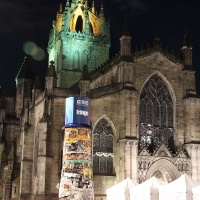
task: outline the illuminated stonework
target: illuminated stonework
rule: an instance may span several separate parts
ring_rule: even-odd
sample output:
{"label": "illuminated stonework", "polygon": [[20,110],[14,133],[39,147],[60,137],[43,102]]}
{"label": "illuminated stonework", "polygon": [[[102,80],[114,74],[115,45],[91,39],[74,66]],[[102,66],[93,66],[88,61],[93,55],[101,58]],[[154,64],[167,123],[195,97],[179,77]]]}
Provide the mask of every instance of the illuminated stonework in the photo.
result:
{"label": "illuminated stonework", "polygon": [[62,5],[60,5],[60,9],[59,12],[56,17],[56,28],[57,32],[61,32],[62,28],[62,21],[63,17],[62,10]]}
{"label": "illuminated stonework", "polygon": [[109,23],[105,20],[103,12],[103,5],[101,8],[99,15],[95,12],[94,1],[91,8],[88,7],[87,1],[81,3],[77,1],[72,1],[71,5],[68,0],[67,2],[64,11],[62,11],[62,5],[57,15],[56,19],[53,23],[53,28],[50,33],[48,47],[49,61],[54,60],[58,79],[58,87],[69,87],[79,80],[81,71],[83,65],[87,65],[90,72],[102,64],[109,59],[110,36],[109,27]]}

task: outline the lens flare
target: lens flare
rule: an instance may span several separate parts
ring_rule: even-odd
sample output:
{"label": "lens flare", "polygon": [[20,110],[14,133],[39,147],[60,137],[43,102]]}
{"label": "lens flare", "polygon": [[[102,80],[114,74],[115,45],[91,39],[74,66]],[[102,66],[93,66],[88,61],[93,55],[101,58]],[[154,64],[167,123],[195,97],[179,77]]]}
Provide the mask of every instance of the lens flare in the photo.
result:
{"label": "lens flare", "polygon": [[45,53],[43,49],[37,46],[34,42],[30,41],[28,41],[24,43],[23,48],[24,52],[29,55],[33,57],[32,58],[38,61],[41,61],[45,59]]}

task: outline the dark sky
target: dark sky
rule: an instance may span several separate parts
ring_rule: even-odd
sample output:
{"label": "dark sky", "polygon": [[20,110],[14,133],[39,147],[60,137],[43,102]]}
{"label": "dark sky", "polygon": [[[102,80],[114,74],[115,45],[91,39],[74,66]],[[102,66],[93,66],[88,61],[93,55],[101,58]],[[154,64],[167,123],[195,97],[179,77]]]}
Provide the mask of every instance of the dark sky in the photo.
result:
{"label": "dark sky", "polygon": [[[200,12],[200,7],[197,0],[195,5],[194,1],[174,0],[94,0],[98,12],[101,4],[104,3],[104,6],[106,18],[110,20],[111,26],[111,37],[112,43],[111,52],[111,56],[119,51],[119,39],[121,32],[121,28],[126,18],[132,37],[132,49],[133,51],[135,46],[145,45],[148,43],[152,44],[154,40],[155,36],[160,36],[163,46],[168,46],[170,50],[174,49],[175,53],[179,53],[183,42],[184,33],[187,31],[190,37],[193,48],[193,60],[194,66],[197,71],[197,85],[200,85],[200,30],[199,26]],[[25,54],[22,46],[28,41],[32,41],[46,52],[49,32],[52,26],[52,22],[55,18],[61,2],[65,6],[66,0],[0,0],[0,50],[1,54],[0,75],[0,84],[1,88],[15,87],[15,77],[24,59]],[[42,82],[44,82],[44,76],[48,66],[46,53],[46,58],[42,61],[37,61],[31,58],[31,62],[36,74],[39,74]],[[200,87],[198,87],[198,93],[200,93]],[[91,0],[89,0],[89,4],[91,4]]]}

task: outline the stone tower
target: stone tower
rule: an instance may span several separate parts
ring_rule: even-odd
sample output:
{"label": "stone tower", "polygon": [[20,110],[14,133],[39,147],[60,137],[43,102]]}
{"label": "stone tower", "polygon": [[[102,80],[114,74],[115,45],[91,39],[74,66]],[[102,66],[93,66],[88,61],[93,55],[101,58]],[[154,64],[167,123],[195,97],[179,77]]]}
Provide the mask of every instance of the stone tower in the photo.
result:
{"label": "stone tower", "polygon": [[55,63],[55,67],[58,79],[57,84],[58,87],[69,87],[75,83],[80,79],[82,66],[87,64],[89,72],[90,72],[102,64],[109,59],[110,36],[109,27],[109,23],[105,19],[104,15],[103,6],[102,6],[99,14],[95,11],[94,0],[90,9],[88,6],[88,0],[72,0],[71,4],[68,0],[67,0],[64,12],[61,5],[55,21],[53,21],[53,28],[50,33],[48,47],[49,61],[53,60]]}

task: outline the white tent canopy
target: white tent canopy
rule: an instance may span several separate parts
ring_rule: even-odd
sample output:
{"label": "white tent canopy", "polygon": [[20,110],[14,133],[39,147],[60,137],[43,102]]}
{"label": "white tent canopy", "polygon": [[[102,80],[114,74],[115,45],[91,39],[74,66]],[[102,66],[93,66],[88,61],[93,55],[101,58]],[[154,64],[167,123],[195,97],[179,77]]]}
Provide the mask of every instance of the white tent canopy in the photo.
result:
{"label": "white tent canopy", "polygon": [[200,184],[199,186],[192,188],[193,198],[193,200],[200,200]]}
{"label": "white tent canopy", "polygon": [[134,187],[138,184],[131,179],[129,178],[128,178],[123,181],[112,187],[107,189],[106,191],[107,195],[107,200],[129,200],[130,198],[129,189]]}
{"label": "white tent canopy", "polygon": [[192,179],[192,178],[185,174],[184,173],[181,177],[170,183],[164,186],[161,186],[159,189],[159,199],[162,200],[192,200],[192,188],[197,186],[200,185],[200,183]]}
{"label": "white tent canopy", "polygon": [[159,198],[159,187],[163,185],[168,184],[160,180],[155,177],[153,177],[135,187],[130,189],[130,200],[158,200]]}

